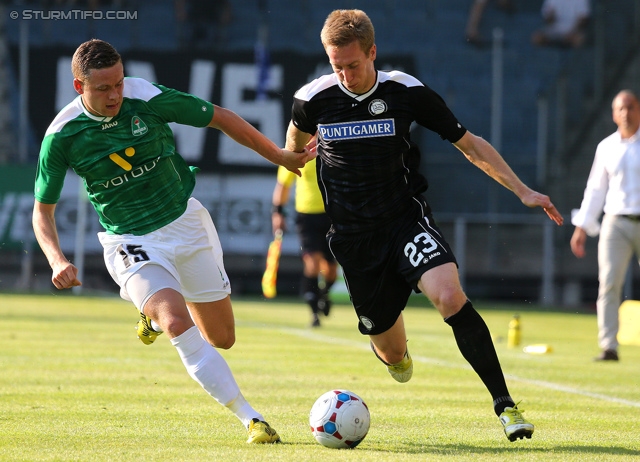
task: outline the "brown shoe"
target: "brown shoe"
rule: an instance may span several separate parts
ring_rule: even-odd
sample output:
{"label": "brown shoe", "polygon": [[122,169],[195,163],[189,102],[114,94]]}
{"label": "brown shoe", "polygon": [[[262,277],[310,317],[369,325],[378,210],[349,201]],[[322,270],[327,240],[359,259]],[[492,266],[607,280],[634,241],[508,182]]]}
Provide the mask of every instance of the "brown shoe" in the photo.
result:
{"label": "brown shoe", "polygon": [[594,358],[594,361],[618,361],[619,359],[618,354],[616,350],[608,349],[610,350],[606,350],[602,351],[600,355]]}

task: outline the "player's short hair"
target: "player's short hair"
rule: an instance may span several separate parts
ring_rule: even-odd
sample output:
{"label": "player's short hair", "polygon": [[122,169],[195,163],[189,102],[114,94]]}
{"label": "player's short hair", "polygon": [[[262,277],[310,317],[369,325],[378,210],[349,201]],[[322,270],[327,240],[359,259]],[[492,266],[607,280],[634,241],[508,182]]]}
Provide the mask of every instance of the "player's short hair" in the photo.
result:
{"label": "player's short hair", "polygon": [[117,51],[112,45],[105,41],[97,39],[92,39],[81,44],[74,53],[71,66],[74,78],[83,81],[87,79],[92,69],[100,69],[112,67],[121,61],[121,57]]}
{"label": "player's short hair", "polygon": [[349,10],[334,10],[326,19],[320,35],[322,43],[325,49],[329,46],[342,47],[350,44],[354,41],[358,41],[362,50],[367,54],[375,42],[375,34],[374,27],[370,19],[364,11],[357,9]]}

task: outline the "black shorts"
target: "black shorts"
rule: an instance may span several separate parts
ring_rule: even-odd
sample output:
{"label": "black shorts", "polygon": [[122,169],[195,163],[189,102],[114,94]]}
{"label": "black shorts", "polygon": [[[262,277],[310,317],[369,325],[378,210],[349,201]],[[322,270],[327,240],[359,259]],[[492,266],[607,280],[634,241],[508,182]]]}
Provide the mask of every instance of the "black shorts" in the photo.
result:
{"label": "black shorts", "polygon": [[421,212],[396,222],[392,226],[373,232],[357,234],[339,235],[332,229],[328,235],[329,245],[343,271],[346,285],[359,320],[359,329],[362,334],[371,335],[383,333],[393,326],[405,306],[412,291],[419,292],[417,285],[421,277],[427,270],[450,262],[457,263],[451,248],[434,222],[429,206],[420,196],[415,199]]}
{"label": "black shorts", "polygon": [[329,248],[326,235],[331,225],[331,221],[326,213],[314,214],[297,213],[295,221],[297,231],[301,244],[302,253],[305,254],[320,252],[328,262],[334,262],[335,258]]}

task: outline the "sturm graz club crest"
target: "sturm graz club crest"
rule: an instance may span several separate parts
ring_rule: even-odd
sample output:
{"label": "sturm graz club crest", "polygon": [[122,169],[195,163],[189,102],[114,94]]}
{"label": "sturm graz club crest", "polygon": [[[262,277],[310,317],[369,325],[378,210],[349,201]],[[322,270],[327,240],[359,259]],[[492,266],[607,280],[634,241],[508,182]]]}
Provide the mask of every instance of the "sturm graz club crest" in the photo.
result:
{"label": "sturm graz club crest", "polygon": [[375,325],[374,324],[370,319],[364,316],[360,316],[360,321],[364,326],[369,331],[373,329]]}
{"label": "sturm graz club crest", "polygon": [[378,115],[383,113],[387,111],[387,105],[383,100],[379,99],[375,99],[370,103],[368,108],[371,115]]}

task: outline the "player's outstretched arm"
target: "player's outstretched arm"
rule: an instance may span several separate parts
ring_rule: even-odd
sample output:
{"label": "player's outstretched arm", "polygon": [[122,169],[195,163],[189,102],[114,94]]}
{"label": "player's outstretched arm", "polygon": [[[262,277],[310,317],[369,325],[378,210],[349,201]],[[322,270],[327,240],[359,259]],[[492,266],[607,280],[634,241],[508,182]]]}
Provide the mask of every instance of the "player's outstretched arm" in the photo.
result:
{"label": "player's outstretched arm", "polygon": [[529,207],[542,207],[552,221],[561,226],[563,222],[563,217],[553,204],[548,196],[544,195],[533,190],[524,184],[513,171],[491,144],[482,138],[475,135],[467,131],[463,137],[453,144],[467,157],[467,159],[496,181],[516,194],[523,204]]}
{"label": "player's outstretched arm", "polygon": [[560,213],[553,204],[548,196],[535,191],[527,187],[528,190],[525,195],[519,196],[523,204],[529,207],[541,207],[546,212],[550,219],[559,225],[563,225],[564,219]]}
{"label": "player's outstretched arm", "polygon": [[214,128],[219,129],[236,142],[253,150],[274,164],[281,165],[300,176],[299,169],[303,167],[305,163],[314,158],[316,154],[313,154],[303,147],[303,148],[295,152],[281,149],[274,143],[249,123],[232,111],[218,106],[214,106],[214,114],[211,121],[208,126]]}
{"label": "player's outstretched arm", "polygon": [[57,232],[54,215],[56,204],[43,204],[36,200],[34,206],[32,221],[34,231],[36,238],[48,261],[52,269],[52,281],[57,289],[64,289],[76,286],[80,286],[81,282],[77,278],[77,268],[66,259],[60,247],[58,234]]}

